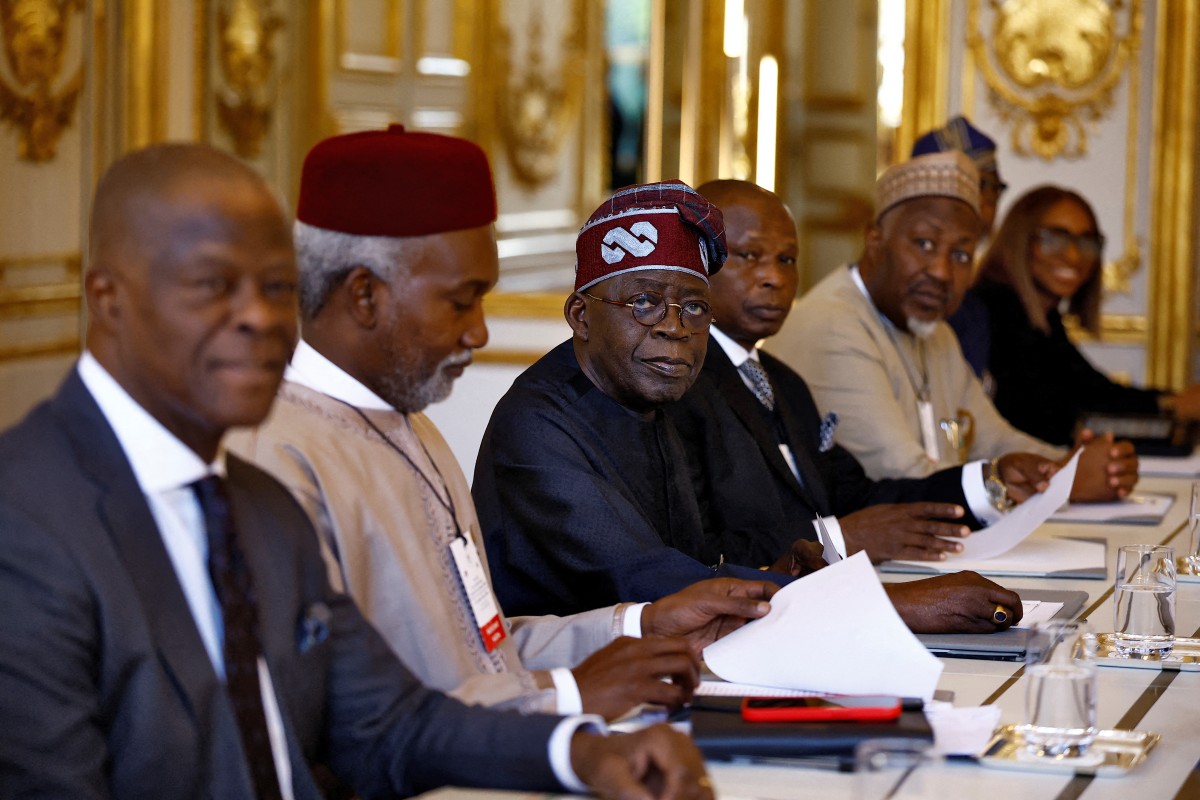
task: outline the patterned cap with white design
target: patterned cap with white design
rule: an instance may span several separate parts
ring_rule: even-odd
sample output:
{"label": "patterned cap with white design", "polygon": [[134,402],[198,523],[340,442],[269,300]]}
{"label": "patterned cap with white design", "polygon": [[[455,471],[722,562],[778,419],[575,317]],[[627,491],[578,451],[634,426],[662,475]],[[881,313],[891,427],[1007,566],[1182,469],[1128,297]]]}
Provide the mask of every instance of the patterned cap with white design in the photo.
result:
{"label": "patterned cap with white design", "polygon": [[709,276],[719,270],[727,255],[723,218],[719,209],[685,183],[671,181],[627,187],[619,190],[594,212],[577,236],[575,290],[583,291],[601,281],[619,274],[645,270],[674,270],[694,273],[707,283]]}
{"label": "patterned cap with white design", "polygon": [[889,167],[876,181],[876,222],[888,211],[899,204],[913,199],[929,197],[947,197],[965,202],[978,216],[980,208],[980,193],[978,172],[973,162],[961,151],[954,150],[912,157],[909,161]]}

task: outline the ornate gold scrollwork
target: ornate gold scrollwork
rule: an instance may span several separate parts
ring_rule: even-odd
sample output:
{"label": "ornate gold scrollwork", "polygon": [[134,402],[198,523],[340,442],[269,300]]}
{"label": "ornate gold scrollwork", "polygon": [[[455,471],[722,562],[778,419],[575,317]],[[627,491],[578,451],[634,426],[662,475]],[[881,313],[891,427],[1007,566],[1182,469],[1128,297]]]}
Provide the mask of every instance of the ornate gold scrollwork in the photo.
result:
{"label": "ornate gold scrollwork", "polygon": [[500,130],[506,154],[518,181],[530,187],[541,186],[558,172],[560,152],[570,127],[579,117],[585,56],[582,15],[576,2],[569,10],[562,39],[557,76],[544,64],[542,18],[553,15],[536,12],[532,14],[525,43],[526,61],[517,67],[513,67],[514,53],[513,38],[507,26],[501,25],[498,46],[500,76],[511,76],[500,82],[496,99]]}
{"label": "ornate gold scrollwork", "polygon": [[226,86],[218,91],[217,106],[219,123],[231,135],[237,155],[248,158],[256,157],[261,151],[262,142],[270,125],[273,88],[273,70],[275,59],[272,43],[275,34],[283,25],[282,19],[272,11],[269,0],[224,0],[218,12],[218,39],[221,70]]}
{"label": "ornate gold scrollwork", "polygon": [[83,83],[83,65],[57,92],[53,86],[62,69],[67,24],[70,13],[83,11],[83,0],[0,0],[0,26],[6,59],[17,85],[13,87],[0,73],[0,117],[20,129],[19,157],[34,162],[49,161],[55,156],[59,139],[71,120]]}
{"label": "ornate gold scrollwork", "polygon": [[[981,31],[980,0],[972,0],[968,21],[968,45],[988,87],[990,100],[1002,118],[1012,123],[1013,150],[1022,155],[1035,154],[1048,161],[1056,156],[1079,157],[1087,153],[1087,130],[1084,122],[1100,120],[1113,104],[1113,89],[1130,60],[1136,56],[1142,23],[1141,0],[988,0],[993,20],[991,37],[985,37]],[[1125,24],[1120,26],[1118,17],[1123,15]]]}

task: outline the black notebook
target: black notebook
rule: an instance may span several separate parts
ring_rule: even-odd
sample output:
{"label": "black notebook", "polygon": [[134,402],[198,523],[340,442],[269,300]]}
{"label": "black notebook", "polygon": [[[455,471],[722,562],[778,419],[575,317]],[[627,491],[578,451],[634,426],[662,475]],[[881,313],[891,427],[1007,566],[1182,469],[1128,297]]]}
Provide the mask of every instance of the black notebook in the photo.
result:
{"label": "black notebook", "polygon": [[[936,656],[997,660],[1020,661],[1025,657],[1027,631],[1020,628],[1011,628],[1006,630],[987,634],[917,634],[917,638]],[[1054,615],[1053,620],[1072,621],[1088,599],[1088,593],[1081,591],[1046,590],[1019,590],[1024,599],[1063,603],[1063,607]]]}
{"label": "black notebook", "polygon": [[743,697],[696,697],[690,712],[692,736],[706,758],[716,760],[749,759],[811,759],[826,760],[832,765],[851,764],[855,748],[861,741],[880,738],[907,738],[933,743],[933,733],[923,712],[922,700],[905,700],[902,713],[897,719],[884,722],[863,722],[847,721],[768,723],[743,721],[740,710]]}

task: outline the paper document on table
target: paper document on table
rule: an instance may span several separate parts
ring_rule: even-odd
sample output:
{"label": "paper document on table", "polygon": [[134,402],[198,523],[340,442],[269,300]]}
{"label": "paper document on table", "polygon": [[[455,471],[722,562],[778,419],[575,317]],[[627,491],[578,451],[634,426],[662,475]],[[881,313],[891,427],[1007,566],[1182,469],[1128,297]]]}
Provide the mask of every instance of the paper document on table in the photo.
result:
{"label": "paper document on table", "polygon": [[1055,616],[1063,607],[1063,603],[1032,600],[1022,600],[1023,615],[1020,623],[1013,627],[1027,628],[1039,623],[1046,622]]}
{"label": "paper document on table", "polygon": [[1144,476],[1151,475],[1182,477],[1200,477],[1200,450],[1188,456],[1183,457],[1139,456],[1138,463],[1139,474]]}
{"label": "paper document on table", "polygon": [[1170,494],[1141,493],[1132,495],[1113,502],[1095,503],[1069,503],[1054,513],[1050,518],[1049,522],[1077,522],[1143,524],[1159,524],[1173,504],[1175,496]]}
{"label": "paper document on table", "polygon": [[1102,579],[1106,578],[1106,542],[1062,537],[1042,538],[1027,538],[1010,550],[998,556],[982,559],[967,559],[950,557],[943,561],[888,561],[879,568],[884,572],[943,573],[971,570],[988,575],[1062,576]]}
{"label": "paper document on table", "polygon": [[735,683],[720,681],[702,680],[695,691],[695,696],[730,696],[785,697],[803,697],[822,696],[827,693],[822,693],[800,690],[761,686],[753,684]]}
{"label": "paper document on table", "polygon": [[728,681],[774,687],[847,694],[883,694],[931,698],[943,666],[911,633],[898,615],[863,551],[796,581],[780,590],[772,599],[770,614],[739,629],[704,649],[704,658],[711,672]]}
{"label": "paper document on table", "polygon": [[1025,539],[1038,527],[1067,502],[1074,479],[1079,458],[1078,452],[1051,478],[1049,487],[1043,492],[1035,494],[1008,512],[999,520],[985,529],[974,532],[962,541],[963,549],[957,553],[948,553],[944,563],[951,564],[960,560],[974,560],[989,559],[1007,552]]}

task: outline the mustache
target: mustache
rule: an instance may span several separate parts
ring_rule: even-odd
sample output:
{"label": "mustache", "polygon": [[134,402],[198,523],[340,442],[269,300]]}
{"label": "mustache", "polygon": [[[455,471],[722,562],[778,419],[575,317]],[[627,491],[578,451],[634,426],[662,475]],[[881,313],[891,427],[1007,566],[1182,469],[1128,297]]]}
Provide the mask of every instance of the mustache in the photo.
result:
{"label": "mustache", "polygon": [[439,365],[439,369],[459,366],[460,367],[466,367],[472,363],[472,352],[469,350],[462,351],[464,352],[448,355]]}

